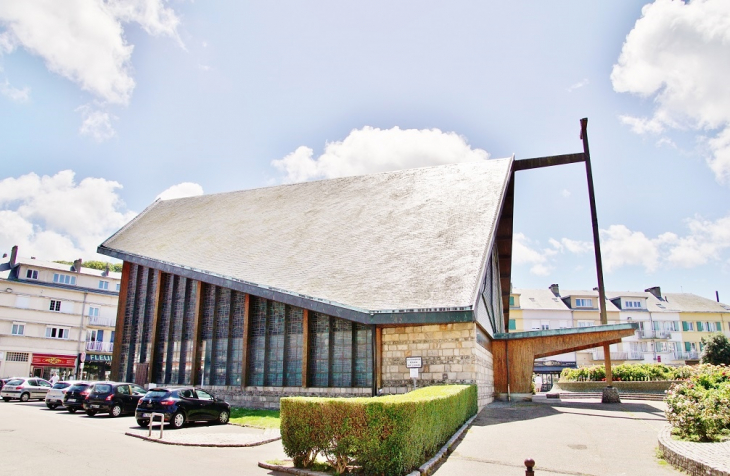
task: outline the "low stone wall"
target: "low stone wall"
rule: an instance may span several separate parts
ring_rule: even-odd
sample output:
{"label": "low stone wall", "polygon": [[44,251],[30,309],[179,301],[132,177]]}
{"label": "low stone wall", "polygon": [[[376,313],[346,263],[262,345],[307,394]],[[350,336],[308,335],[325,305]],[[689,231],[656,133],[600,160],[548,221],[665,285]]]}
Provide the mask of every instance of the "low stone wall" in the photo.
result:
{"label": "low stone wall", "polygon": [[730,442],[718,443],[697,443],[674,440],[671,435],[671,425],[668,425],[660,431],[658,440],[659,446],[665,460],[692,476],[730,476]]}
{"label": "low stone wall", "polygon": [[247,387],[243,390],[239,387],[219,386],[203,387],[216,396],[224,399],[233,406],[257,409],[279,409],[280,398],[290,396],[315,397],[367,397],[372,395],[372,388],[322,388],[282,387]]}
{"label": "low stone wall", "polygon": [[[613,381],[612,385],[622,393],[665,393],[676,381]],[[576,382],[560,380],[554,387],[552,391],[561,390],[572,392],[601,392],[606,386],[606,382],[596,382],[592,381]]]}

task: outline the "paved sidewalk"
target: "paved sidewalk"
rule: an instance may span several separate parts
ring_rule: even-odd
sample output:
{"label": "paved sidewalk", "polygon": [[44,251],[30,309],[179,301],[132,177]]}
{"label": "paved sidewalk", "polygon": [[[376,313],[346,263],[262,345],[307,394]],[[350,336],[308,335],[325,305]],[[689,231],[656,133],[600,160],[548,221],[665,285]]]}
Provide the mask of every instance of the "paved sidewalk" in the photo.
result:
{"label": "paved sidewalk", "polygon": [[163,434],[163,438],[159,439],[160,432],[157,426],[153,428],[151,437],[148,437],[149,429],[136,427],[128,430],[125,434],[131,436],[144,439],[150,442],[183,446],[230,447],[244,447],[257,446],[279,440],[281,437],[278,429],[262,429],[250,427],[245,427],[233,424],[223,425],[213,425],[196,423],[187,425],[180,429],[171,429],[166,424]]}
{"label": "paved sidewalk", "polygon": [[547,402],[543,403],[506,403],[496,402],[485,407],[475,420],[473,426],[444,463],[436,471],[436,476],[461,476],[468,474],[516,476],[525,474],[524,459],[531,458],[536,461],[535,476],[579,475],[602,476],[637,475],[647,476],[678,475],[683,474],[656,458],[658,432],[666,423],[663,402],[625,400],[620,404],[602,404],[598,401]]}

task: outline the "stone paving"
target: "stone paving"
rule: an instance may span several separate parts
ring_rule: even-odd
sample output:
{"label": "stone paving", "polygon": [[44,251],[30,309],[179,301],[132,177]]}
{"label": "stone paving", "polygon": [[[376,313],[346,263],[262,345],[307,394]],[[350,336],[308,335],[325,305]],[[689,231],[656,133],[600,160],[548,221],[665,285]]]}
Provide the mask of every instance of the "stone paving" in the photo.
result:
{"label": "stone paving", "polygon": [[667,425],[659,433],[659,443],[666,459],[681,467],[690,475],[725,476],[730,476],[730,441],[719,443],[702,443],[679,441],[672,438],[671,433],[671,426]]}
{"label": "stone paving", "polygon": [[152,435],[148,437],[149,429],[137,428],[132,428],[125,432],[126,435],[144,439],[148,441],[170,445],[187,446],[228,447],[245,447],[256,446],[279,440],[281,436],[278,429],[263,429],[251,427],[246,427],[233,424],[223,425],[192,424],[178,430],[171,429],[166,424],[162,439],[159,438],[160,432],[158,427],[153,428]]}

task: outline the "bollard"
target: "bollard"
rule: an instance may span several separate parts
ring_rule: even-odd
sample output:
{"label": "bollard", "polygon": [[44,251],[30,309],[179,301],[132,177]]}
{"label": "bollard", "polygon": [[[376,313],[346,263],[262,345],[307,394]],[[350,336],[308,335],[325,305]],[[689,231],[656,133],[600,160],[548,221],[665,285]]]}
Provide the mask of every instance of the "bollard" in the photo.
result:
{"label": "bollard", "polygon": [[534,476],[535,472],[534,474],[533,468],[535,465],[535,461],[532,459],[525,459],[524,463],[526,467],[525,476]]}

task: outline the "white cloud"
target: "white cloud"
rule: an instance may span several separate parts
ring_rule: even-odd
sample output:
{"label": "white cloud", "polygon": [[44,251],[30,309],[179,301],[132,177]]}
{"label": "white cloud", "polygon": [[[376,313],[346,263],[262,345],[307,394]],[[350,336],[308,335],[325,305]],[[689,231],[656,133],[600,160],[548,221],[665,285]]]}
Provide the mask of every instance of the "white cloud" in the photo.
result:
{"label": "white cloud", "polygon": [[5,82],[0,83],[0,93],[15,102],[28,102],[30,95],[30,88],[26,87],[20,89],[12,87],[6,78]]}
{"label": "white cloud", "polygon": [[726,182],[730,177],[730,90],[727,86],[727,79],[730,75],[730,3],[725,0],[697,0],[686,3],[681,1],[657,0],[642,9],[642,16],[627,37],[617,64],[613,68],[611,79],[615,90],[654,98],[654,110],[651,118],[621,117],[621,121],[630,126],[637,133],[661,133],[669,129],[691,129],[717,135],[707,140],[710,151],[706,160],[719,182]]}
{"label": "white cloud", "polygon": [[642,232],[633,232],[623,225],[612,225],[606,230],[602,230],[603,236],[601,245],[602,259],[606,273],[627,265],[643,265],[647,272],[653,272],[657,269],[659,262],[659,254],[656,242],[648,238]]}
{"label": "white cloud", "polygon": [[96,254],[96,247],[118,229],[134,217],[135,213],[127,210],[116,191],[122,187],[119,183],[99,178],[85,178],[77,184],[74,171],[66,170],[51,176],[39,176],[33,173],[14,178],[0,179],[0,221],[3,225],[0,229],[0,249],[7,253],[13,245],[18,245],[23,256],[36,256],[40,259],[105,259]]}
{"label": "white cloud", "polygon": [[537,244],[528,238],[522,233],[516,233],[513,238],[513,247],[512,256],[513,262],[516,266],[526,264],[531,265],[529,273],[540,276],[546,276],[550,274],[552,267],[548,265],[548,256],[554,253],[554,250],[536,250]]}
{"label": "white cloud", "polygon": [[204,193],[202,186],[196,183],[184,182],[170,187],[158,195],[155,199],[168,200],[201,195]]}
{"label": "white cloud", "polygon": [[95,110],[88,105],[77,107],[77,111],[81,112],[83,117],[83,121],[79,130],[79,134],[91,137],[98,142],[102,142],[115,136],[116,133],[111,123],[111,119],[116,119],[116,117],[107,112]]}
{"label": "white cloud", "polygon": [[564,198],[569,198],[572,194],[569,190],[565,189],[564,188],[561,192],[561,196]]}
{"label": "white cloud", "polygon": [[[89,92],[102,104],[128,105],[136,83],[132,76],[131,56],[134,46],[128,43],[124,33],[124,23],[137,23],[150,35],[172,37],[182,46],[177,30],[180,21],[165,0],[68,0],[61,2],[53,0],[37,0],[33,1],[0,1],[0,38],[0,53],[10,53],[19,47],[43,59],[48,70],[74,82],[83,90]],[[99,134],[89,133],[93,137],[107,137],[108,132]]]}
{"label": "white cloud", "polygon": [[443,132],[437,129],[422,130],[393,128],[389,129],[380,129],[366,126],[361,129],[354,129],[344,140],[326,143],[324,153],[318,157],[314,158],[314,151],[309,147],[301,146],[282,159],[272,161],[272,165],[285,174],[284,182],[298,182],[321,178],[330,178],[380,172],[426,166],[487,159],[489,155],[486,151],[479,149],[472,149],[465,138],[453,132]]}
{"label": "white cloud", "polygon": [[566,89],[569,93],[588,85],[590,81],[586,78],[581,81],[570,86]]}

